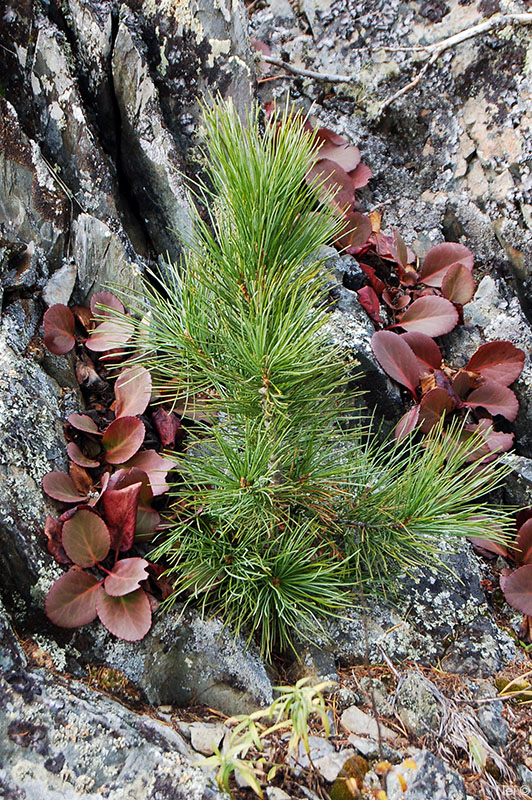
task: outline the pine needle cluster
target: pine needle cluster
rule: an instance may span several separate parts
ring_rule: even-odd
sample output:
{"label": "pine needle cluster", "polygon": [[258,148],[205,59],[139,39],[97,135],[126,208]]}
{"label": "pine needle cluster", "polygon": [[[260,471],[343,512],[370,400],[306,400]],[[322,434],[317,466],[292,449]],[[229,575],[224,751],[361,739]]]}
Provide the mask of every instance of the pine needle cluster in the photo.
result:
{"label": "pine needle cluster", "polygon": [[176,584],[176,597],[186,595],[209,613],[219,613],[233,629],[258,637],[263,654],[270,656],[272,648],[294,647],[294,635],[311,636],[325,616],[338,614],[365,585],[392,586],[396,572],[437,559],[442,540],[458,536],[499,534],[506,524],[505,512],[487,508],[480,498],[500,480],[500,469],[467,462],[478,441],[460,443],[456,432],[438,429],[422,442],[378,443],[368,424],[348,410],[350,368],[326,334],[328,276],[318,253],[337,237],[341,223],[333,203],[328,203],[319,184],[308,185],[305,179],[316,153],[316,143],[301,117],[289,110],[275,114],[262,126],[257,109],[243,124],[231,104],[219,102],[204,112],[207,185],[200,190],[208,219],[198,213],[182,264],[166,266],[164,280],[146,282],[144,294],[127,300],[137,310],[131,360],[149,368],[160,399],[198,419],[178,466],[170,524],[161,535],[152,558],[163,560]]}

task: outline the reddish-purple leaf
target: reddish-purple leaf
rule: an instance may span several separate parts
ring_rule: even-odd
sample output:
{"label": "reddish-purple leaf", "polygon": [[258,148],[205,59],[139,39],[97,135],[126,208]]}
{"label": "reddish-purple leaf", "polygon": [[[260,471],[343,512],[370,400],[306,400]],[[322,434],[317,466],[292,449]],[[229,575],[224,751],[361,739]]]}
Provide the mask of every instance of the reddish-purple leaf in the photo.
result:
{"label": "reddish-purple leaf", "polygon": [[74,428],[83,432],[97,435],[101,435],[96,424],[89,416],[75,413],[72,413],[67,419],[68,423]]}
{"label": "reddish-purple leaf", "polygon": [[139,588],[140,582],[144,580],[148,577],[147,572],[148,563],[145,559],[139,558],[128,558],[117,561],[112,571],[106,578],[104,582],[104,588],[108,595],[115,596],[122,596],[130,593]]}
{"label": "reddish-purple leaf", "polygon": [[109,482],[109,489],[122,489],[128,486],[140,483],[142,484],[138,500],[135,534],[144,534],[153,532],[160,523],[160,515],[150,507],[154,495],[149,478],[146,472],[136,467],[118,469],[113,475]]}
{"label": "reddish-purple leaf", "polygon": [[424,259],[420,275],[420,280],[428,286],[438,287],[442,287],[442,281],[448,269],[457,262],[462,264],[471,271],[473,267],[474,259],[473,255],[468,248],[458,243],[445,242],[431,248]]}
{"label": "reddish-purple leaf", "polygon": [[522,613],[532,617],[532,565],[528,564],[517,569],[511,574],[505,578],[501,585],[507,602]]}
{"label": "reddish-purple leaf", "polygon": [[98,593],[96,603],[97,613],[102,623],[111,633],[119,638],[129,641],[136,641],[142,639],[151,628],[151,607],[148,597],[142,588],[125,595],[117,597],[110,596],[103,588]]}
{"label": "reddish-purple leaf", "polygon": [[465,370],[459,370],[457,374],[453,377],[452,382],[453,389],[458,396],[463,399],[472,387],[472,376]]}
{"label": "reddish-purple leaf", "polygon": [[362,188],[367,185],[367,184],[373,175],[372,171],[366,164],[360,163],[356,168],[349,173],[350,178],[352,179],[353,185],[355,189]]}
{"label": "reddish-purple leaf", "polygon": [[57,626],[68,628],[78,627],[89,623],[96,618],[96,598],[99,581],[95,576],[77,569],[73,569],[60,577],[52,586],[45,600],[46,615]]}
{"label": "reddish-purple leaf", "polygon": [[442,416],[455,408],[455,404],[453,400],[445,389],[436,386],[425,394],[420,403],[420,409],[419,420],[421,424],[421,431],[426,434],[439,422]]}
{"label": "reddish-purple leaf", "polygon": [[144,471],[148,476],[155,497],[168,491],[169,487],[166,481],[167,472],[175,467],[176,463],[159,455],[155,450],[147,450],[139,453],[129,460],[126,467],[135,467]]}
{"label": "reddish-purple leaf", "polygon": [[75,343],[75,318],[71,311],[66,305],[60,304],[55,304],[48,309],[44,315],[43,323],[44,327],[44,341],[45,345],[49,351],[57,355],[62,355],[68,353],[73,347]]}
{"label": "reddish-purple leaf", "polygon": [[109,425],[102,437],[102,443],[105,449],[105,459],[108,463],[115,464],[119,464],[123,463],[132,457],[139,449],[144,441],[145,433],[145,428],[143,422],[136,417],[129,416],[125,416],[117,419]]}
{"label": "reddish-purple leaf", "polygon": [[419,332],[409,331],[401,334],[401,338],[405,341],[414,353],[420,364],[420,368],[423,373],[431,370],[440,368],[442,360],[441,352],[438,346],[431,337]]}
{"label": "reddish-purple leaf", "polygon": [[491,419],[482,419],[476,424],[466,425],[462,431],[461,438],[465,440],[475,434],[479,443],[477,447],[470,453],[466,460],[469,462],[480,461],[485,464],[495,459],[498,454],[510,450],[513,444],[514,437],[513,433],[504,433],[493,430],[493,424]]}
{"label": "reddish-purple leaf", "polygon": [[380,307],[379,298],[371,286],[365,286],[357,290],[357,293],[360,303],[370,318],[379,326],[383,325],[383,321],[380,315]]}
{"label": "reddish-purple leaf", "polygon": [[107,319],[95,328],[88,339],[86,340],[85,345],[89,350],[96,352],[105,352],[120,348],[128,342],[133,333],[133,324],[124,318],[120,320],[112,319]]}
{"label": "reddish-purple leaf", "polygon": [[358,212],[350,212],[345,215],[345,226],[342,233],[337,240],[338,246],[344,249],[354,248],[363,246],[367,241],[372,232],[372,227],[370,218]]}
{"label": "reddish-purple leaf", "polygon": [[348,173],[356,169],[360,162],[360,151],[356,146],[350,145],[338,145],[330,143],[324,143],[317,153],[317,160],[329,160],[334,162],[340,166],[343,170]]}
{"label": "reddish-purple leaf", "polygon": [[485,380],[484,384],[472,392],[464,402],[468,406],[472,408],[481,407],[493,415],[500,414],[511,422],[516,419],[519,408],[519,404],[517,398],[512,390],[503,385],[490,380]]}
{"label": "reddish-purple leaf", "polygon": [[409,389],[415,397],[416,389],[419,383],[420,373],[418,361],[412,350],[400,336],[389,331],[379,331],[372,335],[371,347],[382,369],[395,380]]}
{"label": "reddish-purple leaf", "polygon": [[139,482],[120,489],[107,489],[103,494],[102,499],[105,519],[111,535],[111,547],[116,550],[125,551],[129,550],[133,544],[136,528],[137,511],[140,493],[143,483]]}
{"label": "reddish-purple leaf", "polygon": [[345,208],[352,205],[354,201],[354,189],[352,180],[344,169],[329,159],[321,159],[312,166],[307,174],[306,179],[309,185],[316,185],[319,196],[323,200],[330,197],[331,189],[333,193],[332,202],[338,209],[343,211]]}
{"label": "reddish-purple leaf", "polygon": [[48,515],[46,518],[44,532],[47,539],[47,547],[48,551],[55,559],[59,563],[63,565],[71,564],[71,560],[67,555],[62,543],[62,522]]}
{"label": "reddish-purple leaf", "polygon": [[337,146],[347,145],[348,144],[347,140],[343,137],[337,134],[331,130],[325,127],[321,127],[315,131],[316,141],[320,143],[325,144],[330,143]]}
{"label": "reddish-purple leaf", "polygon": [[480,373],[484,377],[508,387],[519,376],[523,368],[525,357],[524,351],[516,347],[510,341],[493,341],[480,346],[467,365],[467,369]]}
{"label": "reddish-purple leaf", "polygon": [[441,287],[443,296],[452,302],[463,305],[469,302],[473,298],[476,287],[476,283],[470,270],[463,263],[457,263],[449,267],[445,273],[443,278]]}
{"label": "reddish-purple leaf", "polygon": [[518,532],[515,544],[512,549],[512,554],[515,561],[521,565],[532,565],[532,519],[530,519],[521,526]]}
{"label": "reddish-purple leaf", "polygon": [[407,330],[426,334],[431,337],[436,337],[449,332],[455,327],[458,321],[458,312],[451,302],[442,297],[434,296],[423,296],[414,301],[403,315],[400,321],[399,326]]}
{"label": "reddish-purple leaf", "polygon": [[407,246],[399,232],[395,230],[394,233],[394,241],[397,258],[398,263],[401,267],[406,268],[409,262],[409,254]]}
{"label": "reddish-purple leaf", "polygon": [[88,498],[80,494],[77,490],[70,476],[65,473],[52,471],[46,474],[42,480],[42,487],[45,493],[57,501],[65,503],[79,503],[84,501]]}
{"label": "reddish-purple leaf", "polygon": [[144,413],[150,401],[152,388],[152,381],[150,373],[143,366],[136,366],[123,370],[118,377],[115,383],[114,391],[116,400],[114,408],[116,418],[139,415]]}
{"label": "reddish-purple leaf", "polygon": [[112,293],[105,291],[95,293],[91,298],[90,303],[90,309],[93,315],[101,318],[109,317],[116,320],[116,316],[107,309],[113,309],[121,314],[125,313],[125,309],[121,301]]}
{"label": "reddish-purple leaf", "polygon": [[103,520],[95,512],[85,509],[80,509],[63,525],[62,539],[65,550],[70,559],[80,567],[88,568],[105,559],[110,549],[110,537],[108,529]]}
{"label": "reddish-purple leaf", "polygon": [[416,405],[402,416],[397,424],[394,432],[395,440],[399,441],[408,435],[417,427],[419,420],[419,415],[420,409],[419,405]]}
{"label": "reddish-purple leaf", "polygon": [[167,412],[164,408],[160,408],[152,414],[152,423],[153,423],[163,447],[173,447],[177,438],[182,439],[184,432],[179,417],[173,412]]}
{"label": "reddish-purple leaf", "polygon": [[469,540],[478,551],[483,555],[487,554],[492,556],[495,555],[499,555],[506,558],[508,554],[507,546],[502,543],[481,537],[468,537]]}
{"label": "reddish-purple leaf", "polygon": [[76,464],[82,467],[89,468],[94,468],[100,466],[99,461],[86,457],[75,442],[70,442],[67,446],[67,452],[70,459]]}

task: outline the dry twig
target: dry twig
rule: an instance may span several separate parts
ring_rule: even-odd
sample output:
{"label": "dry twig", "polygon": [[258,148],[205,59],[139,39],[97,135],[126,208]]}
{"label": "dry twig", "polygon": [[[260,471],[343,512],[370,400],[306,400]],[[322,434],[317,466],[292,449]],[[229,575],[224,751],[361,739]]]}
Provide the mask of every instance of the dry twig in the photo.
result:
{"label": "dry twig", "polygon": [[[389,51],[394,50],[413,51],[420,54],[417,58],[412,60],[410,64],[417,62],[421,59],[428,59],[417,75],[408,83],[385,100],[379,107],[379,115],[394,102],[419,84],[428,70],[445,51],[477,36],[488,33],[507,26],[532,24],[532,12],[522,13],[497,14],[482,22],[472,26],[437,42],[427,45],[410,45],[380,48]],[[261,59],[265,62],[284,69],[295,75],[332,83],[347,83],[354,82],[356,78],[352,75],[343,75],[300,68],[278,58],[261,54]]]}

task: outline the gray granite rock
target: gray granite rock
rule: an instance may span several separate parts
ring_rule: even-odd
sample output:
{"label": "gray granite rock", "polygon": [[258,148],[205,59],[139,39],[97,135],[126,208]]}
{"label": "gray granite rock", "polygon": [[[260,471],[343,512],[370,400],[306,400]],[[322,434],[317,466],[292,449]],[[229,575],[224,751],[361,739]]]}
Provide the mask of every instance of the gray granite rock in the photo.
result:
{"label": "gray granite rock", "polygon": [[458,671],[479,677],[489,677],[517,657],[517,649],[510,636],[498,628],[491,616],[480,584],[481,574],[477,557],[468,543],[463,542],[453,554],[452,548],[442,554],[442,560],[448,569],[436,570],[427,568],[413,570],[410,576],[399,575],[394,578],[400,590],[394,600],[368,597],[365,613],[356,608],[349,610],[328,627],[330,641],[321,643],[344,664],[364,663],[366,659],[366,635],[370,661],[374,663],[382,663],[382,650],[396,663],[406,659],[430,666],[438,659],[442,659],[446,669]]}
{"label": "gray granite rock", "polygon": [[486,682],[481,682],[476,688],[474,699],[489,701],[477,706],[477,717],[481,728],[489,744],[496,749],[504,748],[508,745],[509,737],[509,726],[507,721],[503,716],[504,705],[502,701],[494,699],[498,693],[496,688],[493,684]]}
{"label": "gray granite rock", "polygon": [[[388,800],[442,800],[466,800],[466,792],[462,777],[452,770],[446,762],[427,751],[414,751],[410,757],[400,764],[392,768],[386,779],[386,789]],[[406,790],[397,776],[401,775],[406,785]]]}
{"label": "gray granite rock", "polygon": [[40,125],[43,135],[46,149],[54,167],[83,211],[105,218],[118,217],[115,199],[116,179],[114,165],[102,149],[88,116],[75,76],[76,68],[72,52],[65,35],[43,14],[36,22],[37,33],[33,58],[31,64],[31,84],[34,94],[34,104],[40,116]]}
{"label": "gray granite rock", "polygon": [[443,717],[443,709],[432,691],[430,682],[426,681],[421,672],[409,672],[401,678],[397,688],[395,698],[395,708],[401,720],[409,732],[418,737],[428,733],[438,733]]}
{"label": "gray granite rock", "polygon": [[91,295],[112,283],[127,289],[139,290],[143,261],[135,253],[129,241],[121,229],[115,225],[105,222],[93,215],[81,213],[72,225],[72,252],[77,271],[78,280],[74,296],[75,301],[87,303]]}
{"label": "gray granite rock", "polygon": [[157,705],[170,703],[180,705],[195,703],[207,705],[229,715],[247,713],[272,703],[272,686],[264,665],[253,646],[248,647],[241,637],[234,637],[230,629],[224,629],[222,621],[216,618],[203,619],[199,613],[192,610],[180,614],[177,608],[172,612],[167,612],[156,617],[151,632],[140,642],[128,642],[113,638],[97,623],[75,632],[65,650],[65,658],[73,667],[82,668],[88,659],[98,661],[119,670],[140,689],[150,703]]}
{"label": "gray granite rock", "polygon": [[0,329],[0,447],[2,466],[0,473],[0,561],[3,577],[3,589],[12,598],[20,593],[35,610],[42,609],[45,594],[60,570],[46,550],[43,530],[45,517],[50,508],[41,489],[41,478],[49,471],[64,467],[66,460],[66,444],[63,436],[60,387],[29,357],[25,357],[8,345],[9,317],[6,317]]}
{"label": "gray granite rock", "polygon": [[103,795],[111,800],[163,800],[217,800],[222,797],[210,777],[193,765],[197,758],[179,734],[166,725],[151,717],[133,713],[117,702],[90,690],[84,685],[75,681],[68,681],[46,673],[12,669],[5,677],[0,674],[0,790],[4,797],[19,800],[90,800]]}
{"label": "gray granite rock", "polygon": [[0,244],[4,251],[0,258],[0,265],[2,272],[1,285],[6,288],[42,286],[49,273],[60,265],[68,226],[68,215],[69,203],[50,173],[38,144],[26,136],[14,108],[4,97],[0,96]]}
{"label": "gray granite rock", "polygon": [[47,282],[42,293],[42,297],[47,306],[49,307],[55,304],[60,304],[67,305],[71,297],[77,277],[77,268],[74,260],[67,260],[50,278]]}
{"label": "gray granite rock", "polygon": [[136,29],[136,17],[126,6],[122,6],[119,26],[113,50],[113,81],[122,122],[120,145],[128,178],[135,192],[149,235],[158,252],[177,258],[181,250],[179,241],[191,236],[191,215],[188,196],[183,183],[182,173],[184,162],[166,125],[160,108],[158,92],[150,74],[150,68],[144,53],[144,46]]}

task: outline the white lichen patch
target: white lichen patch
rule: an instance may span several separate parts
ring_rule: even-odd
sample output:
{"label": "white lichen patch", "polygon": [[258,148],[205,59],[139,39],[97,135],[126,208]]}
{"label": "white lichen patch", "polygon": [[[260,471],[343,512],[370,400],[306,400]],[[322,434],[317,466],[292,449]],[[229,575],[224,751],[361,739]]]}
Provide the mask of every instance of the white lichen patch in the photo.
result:
{"label": "white lichen patch", "polygon": [[225,39],[221,40],[217,39],[209,39],[209,44],[211,48],[211,51],[208,56],[207,63],[208,67],[213,67],[216,59],[221,55],[229,54],[231,47],[231,39]]}
{"label": "white lichen patch", "polygon": [[195,35],[198,42],[202,41],[204,37],[204,29],[197,15],[197,6],[189,0],[144,0],[142,6],[142,10],[146,17],[153,17],[161,15],[172,19],[177,27],[177,34],[182,29],[186,29],[192,31]]}

